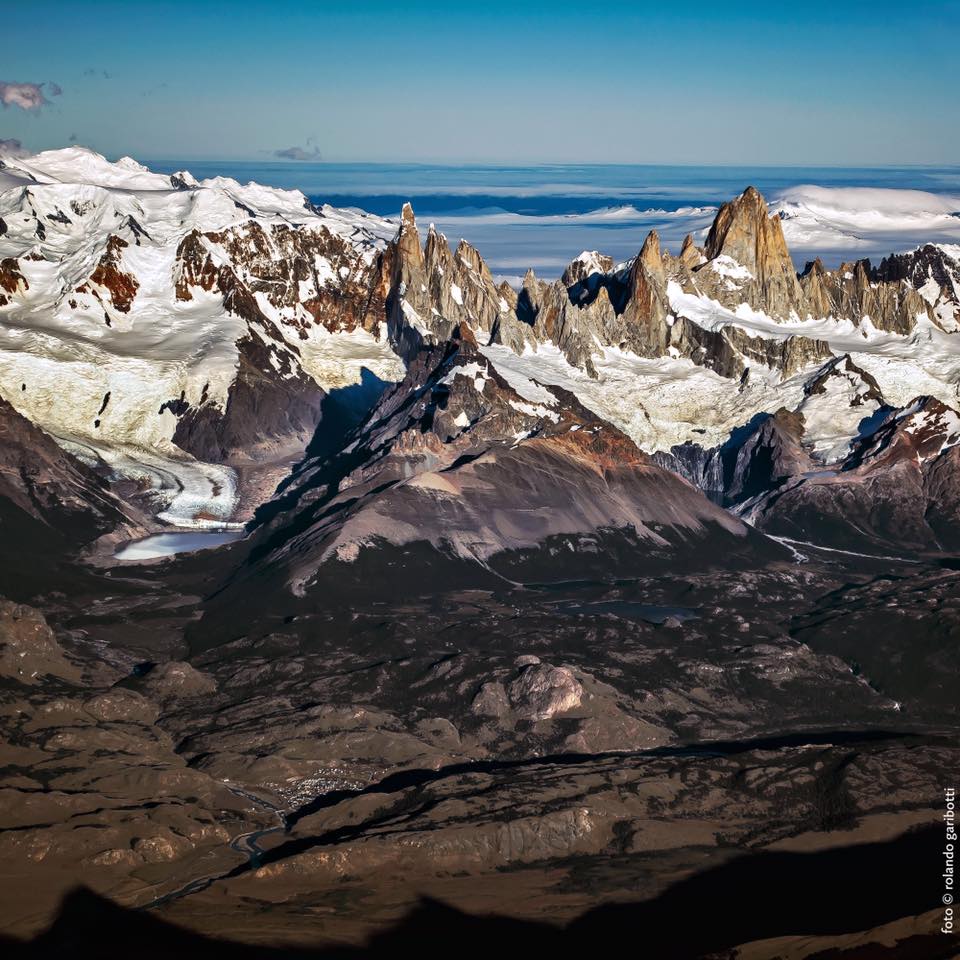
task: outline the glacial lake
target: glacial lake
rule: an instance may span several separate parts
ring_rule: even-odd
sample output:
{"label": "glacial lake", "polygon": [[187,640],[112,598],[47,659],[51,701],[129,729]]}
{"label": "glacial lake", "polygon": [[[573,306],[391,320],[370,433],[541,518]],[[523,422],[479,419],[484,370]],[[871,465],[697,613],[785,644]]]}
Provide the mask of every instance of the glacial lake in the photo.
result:
{"label": "glacial lake", "polygon": [[116,559],[127,561],[139,561],[212,548],[241,539],[245,535],[245,530],[191,530],[187,531],[167,532],[152,535],[140,540],[128,542],[119,547],[115,554]]}

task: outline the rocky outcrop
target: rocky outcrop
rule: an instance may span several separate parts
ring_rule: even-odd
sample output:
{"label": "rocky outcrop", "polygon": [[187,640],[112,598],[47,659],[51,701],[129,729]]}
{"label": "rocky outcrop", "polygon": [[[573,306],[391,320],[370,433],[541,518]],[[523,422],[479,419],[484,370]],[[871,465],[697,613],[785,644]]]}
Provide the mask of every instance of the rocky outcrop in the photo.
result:
{"label": "rocky outcrop", "polygon": [[24,294],[29,288],[29,284],[19,268],[18,259],[11,257],[7,257],[0,260],[0,307],[10,303],[10,294]]}
{"label": "rocky outcrop", "polygon": [[677,474],[701,490],[714,501],[722,503],[725,499],[726,485],[725,467],[721,448],[704,449],[701,445],[689,441],[671,447],[669,451],[657,451],[652,455],[655,462]]}
{"label": "rocky outcrop", "polygon": [[443,343],[459,327],[472,330],[479,339],[487,341],[517,305],[516,296],[505,297],[503,290],[496,285],[488,268],[476,250],[462,239],[452,252],[445,237],[431,225],[423,248],[411,204],[404,204],[397,236],[383,258],[391,269],[391,283],[386,305],[391,338],[400,354],[409,359],[421,345]]}
{"label": "rocky outcrop", "polygon": [[868,260],[842,264],[835,272],[826,271],[819,260],[808,265],[800,279],[806,302],[803,306],[807,316],[841,318],[848,319],[859,325],[869,323],[875,328],[901,334],[909,333],[915,326],[918,318],[931,315],[928,305],[915,289],[899,281],[877,281]]}
{"label": "rocky outcrop", "polygon": [[[179,242],[174,265],[174,281],[177,301],[186,302],[193,300],[196,289],[218,293],[231,302],[241,296],[252,301],[252,320],[297,331],[295,340],[308,341],[311,328],[319,325],[330,332],[349,332],[359,328],[377,333],[383,320],[383,292],[378,274],[379,260],[370,256],[368,244],[356,246],[321,226],[311,230],[298,229],[286,223],[265,225],[254,219],[220,231],[191,231]],[[264,310],[271,312],[267,321]]]}
{"label": "rocky outcrop", "polygon": [[670,343],[670,328],[666,320],[671,311],[666,292],[667,274],[656,231],[651,231],[630,268],[627,281],[626,299],[620,319],[626,336],[624,346],[642,356],[661,356]]}
{"label": "rocky outcrop", "polygon": [[505,725],[513,725],[517,720],[534,722],[548,720],[580,706],[584,693],[583,687],[570,668],[565,666],[558,667],[542,661],[535,655],[525,654],[515,659],[515,677],[508,683],[495,680],[483,682],[471,702],[471,713],[476,716],[498,721]]}
{"label": "rocky outcrop", "polygon": [[0,676],[24,685],[33,686],[43,683],[45,678],[54,677],[75,682],[81,678],[80,667],[66,658],[65,653],[43,616],[34,608],[0,599]]}
{"label": "rocky outcrop", "polygon": [[679,255],[679,259],[681,263],[687,270],[691,270],[701,264],[705,258],[704,251],[695,245],[693,238],[691,234],[687,234],[682,243]]}
{"label": "rocky outcrop", "polygon": [[218,684],[212,676],[195,668],[192,664],[180,661],[168,661],[161,664],[153,665],[141,676],[129,682],[140,689],[146,697],[160,704],[209,696],[217,692]]}
{"label": "rocky outcrop", "polygon": [[[601,278],[610,273],[614,267],[614,259],[595,251],[584,251],[568,265],[561,276],[561,282],[571,293],[571,299],[575,302],[588,297],[591,292],[591,288],[595,288]],[[580,288],[577,293],[570,288]]]}
{"label": "rocky outcrop", "polygon": [[108,237],[105,249],[96,267],[87,280],[78,286],[74,292],[75,295],[88,294],[98,301],[103,308],[107,326],[112,324],[111,314],[125,314],[129,313],[140,286],[139,282],[133,274],[123,269],[122,253],[129,245],[127,241],[114,234]]}
{"label": "rocky outcrop", "polygon": [[583,695],[583,687],[568,667],[558,667],[542,662],[536,657],[527,657],[520,666],[520,673],[508,688],[508,696],[519,718],[537,721],[550,719],[559,713],[563,713],[579,706]]}
{"label": "rocky outcrop", "polygon": [[804,431],[802,416],[782,408],[771,416],[763,417],[755,430],[731,456],[726,487],[726,501],[734,504],[776,489],[786,480],[814,469],[813,463],[801,444]]}

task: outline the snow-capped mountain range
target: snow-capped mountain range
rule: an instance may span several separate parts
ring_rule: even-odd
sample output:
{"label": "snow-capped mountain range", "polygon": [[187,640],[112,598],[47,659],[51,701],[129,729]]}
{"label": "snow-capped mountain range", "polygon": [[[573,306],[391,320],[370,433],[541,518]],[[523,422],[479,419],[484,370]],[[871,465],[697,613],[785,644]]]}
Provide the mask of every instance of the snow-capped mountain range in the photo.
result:
{"label": "snow-capped mountain range", "polygon": [[[432,227],[423,241],[409,206],[396,223],[361,213],[314,206],[301,194],[218,178],[199,182],[186,172],[163,177],[126,158],[114,164],[81,147],[2,161],[0,168],[0,396],[103,475],[135,481],[137,497],[167,522],[198,525],[245,520],[306,448],[321,417],[324,400],[357,384],[401,382],[422,351],[469,340],[488,381],[497,380],[538,424],[513,424],[503,439],[518,447],[540,434],[560,391],[616,429],[632,446],[755,518],[771,513],[754,499],[770,487],[746,481],[748,464],[731,473],[731,448],[775,416],[790,424],[791,482],[868,460],[864,445],[934,404],[943,423],[953,422],[960,372],[960,247],[930,244],[872,265],[863,261],[827,271],[817,260],[796,275],[780,220],[752,187],[721,208],[705,237],[688,237],[675,254],[666,251],[652,232],[635,259],[618,265],[598,252],[583,252],[554,283],[527,274],[519,290],[495,281],[479,253],[463,240],[453,251]],[[466,407],[454,423],[461,433],[474,429]]]}
{"label": "snow-capped mountain range", "polygon": [[[4,159],[0,176],[0,391],[25,415],[81,455],[155,487],[168,518],[178,523],[229,520],[237,504],[236,466],[298,453],[313,434],[323,390],[357,381],[361,364],[383,378],[398,378],[403,368],[365,315],[368,277],[378,251],[395,230],[385,221],[357,213],[315,208],[300,194],[219,179],[198,183],[187,173],[168,177],[154,174],[127,158],[114,164],[87,150],[72,147],[22,160]],[[244,430],[244,418],[258,421]]]}

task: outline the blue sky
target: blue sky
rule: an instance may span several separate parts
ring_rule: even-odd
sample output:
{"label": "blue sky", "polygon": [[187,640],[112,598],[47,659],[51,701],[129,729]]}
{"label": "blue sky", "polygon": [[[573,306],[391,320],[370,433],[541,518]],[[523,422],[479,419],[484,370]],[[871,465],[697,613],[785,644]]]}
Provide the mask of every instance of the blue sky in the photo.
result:
{"label": "blue sky", "polygon": [[[269,159],[282,150],[331,160],[783,163],[955,163],[960,161],[960,2],[671,3],[517,3],[249,2],[0,2],[0,139],[20,140],[31,151],[78,141],[107,154],[151,158]],[[39,84],[46,103],[25,110],[24,89],[7,84]]]}

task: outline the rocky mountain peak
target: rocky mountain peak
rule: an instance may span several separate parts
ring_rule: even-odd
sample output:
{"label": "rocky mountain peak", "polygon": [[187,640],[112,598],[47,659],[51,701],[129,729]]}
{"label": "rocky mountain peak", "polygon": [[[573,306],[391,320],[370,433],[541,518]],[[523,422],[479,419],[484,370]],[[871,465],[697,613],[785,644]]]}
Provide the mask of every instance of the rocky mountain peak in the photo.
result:
{"label": "rocky mountain peak", "polygon": [[489,275],[489,271],[479,252],[470,244],[465,240],[461,238],[458,243],[455,253],[455,256],[465,265],[470,269]]}
{"label": "rocky mountain peak", "polygon": [[565,269],[561,277],[562,284],[569,288],[586,281],[591,277],[606,274],[613,270],[614,264],[613,258],[604,255],[596,251],[585,251],[578,255]]}
{"label": "rocky mountain peak", "polygon": [[771,216],[765,200],[756,188],[750,186],[737,198],[721,206],[707,237],[705,251],[706,257],[711,260],[721,256],[727,256],[751,272],[759,282],[783,276],[794,277],[794,267],[784,238],[779,216]]}
{"label": "rocky mountain peak", "polygon": [[659,236],[656,230],[652,230],[648,233],[637,259],[649,273],[661,281],[665,280],[664,264],[660,246]]}
{"label": "rocky mountain peak", "polygon": [[424,255],[413,209],[411,204],[408,202],[403,205],[401,216],[401,222],[397,237],[397,245],[402,255],[409,264],[422,267],[424,262]]}
{"label": "rocky mountain peak", "polygon": [[628,333],[628,342],[633,350],[643,355],[658,355],[664,352],[669,341],[670,329],[665,320],[671,310],[666,294],[666,272],[656,231],[650,231],[630,270],[622,319]]}
{"label": "rocky mountain peak", "polygon": [[384,262],[390,264],[390,284],[386,299],[392,340],[398,353],[409,360],[424,340],[435,343],[448,339],[457,327],[481,331],[489,337],[516,307],[517,299],[511,290],[507,295],[497,286],[489,269],[476,249],[462,238],[452,252],[445,236],[431,224],[427,234],[425,249],[421,249],[419,235],[410,205],[404,204],[399,232],[384,254]]}
{"label": "rocky mountain peak", "polygon": [[688,233],[683,240],[680,251],[679,258],[682,264],[689,269],[698,265],[701,259],[701,251],[696,246],[692,235]]}
{"label": "rocky mountain peak", "polygon": [[706,238],[705,255],[708,262],[699,268],[701,273],[711,266],[724,278],[726,288],[735,287],[734,294],[753,304],[762,304],[764,310],[776,319],[787,319],[794,313],[801,313],[802,293],[783,233],[779,216],[770,214],[765,200],[755,188],[749,186],[739,197],[721,206]]}
{"label": "rocky mountain peak", "polygon": [[732,456],[726,494],[732,503],[743,502],[777,487],[793,477],[813,469],[813,463],[801,444],[805,430],[805,418],[796,412],[781,408],[773,414],[762,418],[752,433]]}
{"label": "rocky mountain peak", "polygon": [[445,236],[436,230],[435,226],[431,222],[428,232],[425,247],[425,263],[428,273],[432,273],[438,270],[443,271],[449,264],[453,256]]}

